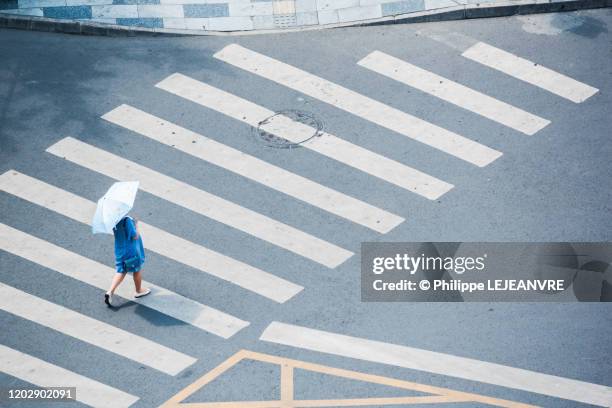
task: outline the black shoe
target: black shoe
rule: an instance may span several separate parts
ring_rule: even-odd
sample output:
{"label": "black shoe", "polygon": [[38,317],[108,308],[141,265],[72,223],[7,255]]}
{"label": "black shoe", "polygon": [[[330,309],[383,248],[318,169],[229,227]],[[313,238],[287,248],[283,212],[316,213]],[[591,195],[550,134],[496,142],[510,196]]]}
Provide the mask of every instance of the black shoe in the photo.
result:
{"label": "black shoe", "polygon": [[113,306],[112,305],[112,297],[109,293],[105,293],[104,296],[104,301],[107,305],[109,307]]}

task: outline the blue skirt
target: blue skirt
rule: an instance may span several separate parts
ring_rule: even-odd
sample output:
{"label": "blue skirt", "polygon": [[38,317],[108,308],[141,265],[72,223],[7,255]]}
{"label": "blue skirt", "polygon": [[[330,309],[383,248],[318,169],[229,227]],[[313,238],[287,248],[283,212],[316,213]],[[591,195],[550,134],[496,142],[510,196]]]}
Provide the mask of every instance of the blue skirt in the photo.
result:
{"label": "blue skirt", "polygon": [[125,268],[125,264],[123,260],[119,261],[116,262],[116,269],[117,273],[128,273],[139,272],[141,269],[144,263],[144,259],[140,257],[139,261],[140,261],[135,267],[131,269],[127,269]]}

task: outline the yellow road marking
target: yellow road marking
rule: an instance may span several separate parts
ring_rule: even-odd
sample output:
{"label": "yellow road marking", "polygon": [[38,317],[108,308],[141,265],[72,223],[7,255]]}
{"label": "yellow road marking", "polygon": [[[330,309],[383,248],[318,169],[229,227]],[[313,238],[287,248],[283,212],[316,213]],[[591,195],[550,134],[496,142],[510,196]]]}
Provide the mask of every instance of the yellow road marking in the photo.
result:
{"label": "yellow road marking", "polygon": [[[352,407],[372,405],[395,405],[428,404],[462,402],[476,402],[498,407],[513,408],[535,408],[535,406],[507,400],[401,380],[395,378],[387,377],[322,365],[245,350],[241,350],[228,359],[165,402],[159,408],[299,408],[343,406]],[[280,366],[280,400],[258,401],[238,401],[187,403],[182,402],[234,366],[242,360],[252,360]],[[295,368],[308,371],[408,390],[432,394],[425,396],[342,399],[294,400],[294,372]]]}

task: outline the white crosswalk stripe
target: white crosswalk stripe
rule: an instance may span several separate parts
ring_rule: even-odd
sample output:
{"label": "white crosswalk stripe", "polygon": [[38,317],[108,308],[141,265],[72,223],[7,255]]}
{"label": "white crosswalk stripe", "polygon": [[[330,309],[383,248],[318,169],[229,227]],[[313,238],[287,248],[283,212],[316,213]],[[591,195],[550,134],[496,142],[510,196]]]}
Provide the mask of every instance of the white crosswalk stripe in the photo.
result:
{"label": "white crosswalk stripe", "polygon": [[75,397],[77,401],[95,408],[127,408],[140,399],[133,395],[52,364],[40,359],[0,344],[0,371],[34,385],[41,387],[76,387],[77,391]]}
{"label": "white crosswalk stripe", "polygon": [[[324,132],[321,136],[302,145],[304,147],[373,176],[430,199],[435,200],[451,189],[453,185],[426,174],[339,138]],[[255,127],[274,114],[274,112],[244,99],[181,74],[176,73],[159,82],[156,86],[174,94],[214,110]],[[315,129],[281,115],[273,123],[261,126],[264,131],[297,143],[304,140],[314,134]]]}
{"label": "white crosswalk stripe", "polygon": [[[102,264],[6,225],[0,223],[0,249],[13,254],[70,277],[106,291],[115,270]],[[167,315],[224,338],[229,338],[243,328],[249,325],[249,323],[223,312],[182,296],[162,287],[143,281],[143,286],[151,288],[153,294],[132,300]],[[118,288],[116,294],[127,299],[132,299],[133,293],[128,285],[123,285]]]}
{"label": "white crosswalk stripe", "polygon": [[256,212],[153,170],[72,138],[67,137],[49,147],[47,151],[79,165],[118,180],[139,180],[141,189],[168,201],[186,208],[295,253],[332,268],[346,261],[353,253],[347,250]]}
{"label": "white crosswalk stripe", "polygon": [[467,58],[543,89],[576,103],[581,103],[599,91],[598,89],[573,79],[567,76],[533,62],[498,48],[482,42],[478,42],[461,54]]}
{"label": "white crosswalk stripe", "polygon": [[25,319],[30,320],[64,334],[96,346],[173,376],[195,363],[196,359],[132,333],[126,331],[45,300],[4,284],[0,283],[0,309]]}
{"label": "white crosswalk stripe", "polygon": [[532,135],[548,125],[549,121],[460,84],[392,56],[379,51],[374,51],[358,62],[359,65],[432,95],[528,135]]}
{"label": "white crosswalk stripe", "polygon": [[605,386],[536,372],[498,364],[415,348],[359,338],[277,322],[272,322],[262,334],[259,340],[325,353],[444,375],[556,397],[595,405],[608,406],[612,398],[612,388]]}
{"label": "white crosswalk stripe", "polygon": [[386,233],[405,220],[400,217],[288,171],[201,135],[130,106],[122,105],[102,116],[104,119],[179,150],[265,185],[334,214],[379,232]]}
{"label": "white crosswalk stripe", "polygon": [[486,146],[406,113],[380,102],[292,66],[232,43],[215,54],[215,58],[233,65],[313,97],[417,141],[481,167],[490,163],[502,155],[502,153]]}
{"label": "white crosswalk stripe", "polygon": [[[184,239],[148,224],[140,221],[139,228],[146,238],[146,248],[176,261],[210,274],[277,302],[282,303],[291,298],[301,291],[303,287],[259,269]],[[13,170],[9,170],[0,176],[0,190],[4,191],[85,224],[89,225],[97,204],[74,194]]]}

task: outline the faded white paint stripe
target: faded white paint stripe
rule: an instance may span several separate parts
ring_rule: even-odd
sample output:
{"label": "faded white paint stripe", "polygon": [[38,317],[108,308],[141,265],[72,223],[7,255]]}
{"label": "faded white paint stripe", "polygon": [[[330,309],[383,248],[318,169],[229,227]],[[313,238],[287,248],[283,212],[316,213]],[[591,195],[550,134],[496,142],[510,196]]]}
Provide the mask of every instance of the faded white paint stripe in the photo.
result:
{"label": "faded white paint stripe", "polygon": [[[432,200],[436,199],[451,189],[453,185],[445,182],[388,158],[346,141],[328,133],[323,133],[320,137],[303,144],[302,146],[371,175]],[[175,73],[160,82],[156,86],[174,94],[214,110],[255,127],[275,113],[274,112],[244,99],[181,74]],[[273,122],[262,126],[267,132],[294,142],[299,142],[314,134],[315,129],[279,114]]]}
{"label": "faded white paint stripe", "polygon": [[598,89],[526,59],[520,57],[498,48],[482,42],[479,42],[474,45],[462,53],[463,56],[484,65],[497,70],[574,102],[581,103],[599,91]]}
{"label": "faded white paint stripe", "polygon": [[41,387],[77,387],[76,400],[91,407],[100,408],[126,408],[138,401],[138,397],[60,367],[29,355],[0,344],[0,371],[34,385]]}
{"label": "faded white paint stripe", "polygon": [[50,328],[64,334],[158,370],[164,373],[174,376],[187,367],[195,363],[196,359],[147,339],[53,303],[4,284],[0,282],[0,309],[20,317]]}
{"label": "faded white paint stripe", "polygon": [[[264,271],[177,236],[151,225],[140,221],[139,228],[146,238],[147,249],[196,269],[232,283],[277,302],[282,303],[291,298],[301,291],[303,287]],[[89,225],[96,207],[96,203],[42,181],[17,172],[12,169],[0,175],[0,190],[4,191],[53,211],[82,223]]]}
{"label": "faded white paint stripe", "polygon": [[268,217],[183,182],[70,137],[67,137],[49,147],[47,151],[89,169],[118,180],[139,180],[141,189],[161,198],[261,239],[332,268],[345,261],[354,254],[349,251]]}
{"label": "faded white paint stripe", "polygon": [[313,97],[417,141],[481,167],[490,163],[503,154],[486,146],[440,127],[341,86],[287,64],[232,43],[216,53],[213,57]]}
{"label": "faded white paint stripe", "polygon": [[478,114],[528,135],[532,135],[548,125],[550,121],[467,87],[392,56],[379,51],[374,51],[357,63],[359,65],[378,73],[437,97],[460,107]]}
{"label": "faded white paint stripe", "polygon": [[262,333],[260,340],[325,353],[428,372],[496,385],[595,405],[608,406],[612,398],[612,388],[604,386],[502,365],[437,352],[354,337],[277,322],[273,322]]}
{"label": "faded white paint stripe", "polygon": [[[21,257],[72,278],[106,291],[114,274],[115,270],[102,264],[4,224],[0,224],[0,249]],[[160,287],[149,282],[143,282],[143,286],[151,288],[153,294],[139,298],[133,298],[133,289],[128,285],[121,285],[117,290],[116,294],[157,311],[224,338],[229,338],[243,328],[249,325],[249,323],[213,308],[184,297],[167,289]]]}
{"label": "faded white paint stripe", "polygon": [[383,210],[276,166],[211,139],[128,105],[122,105],[102,116],[104,119],[162,143],[255,181],[329,212],[381,233],[386,233],[405,220],[403,218]]}

